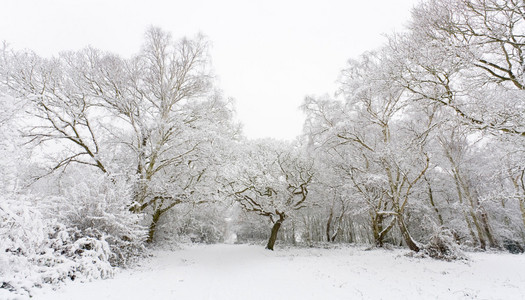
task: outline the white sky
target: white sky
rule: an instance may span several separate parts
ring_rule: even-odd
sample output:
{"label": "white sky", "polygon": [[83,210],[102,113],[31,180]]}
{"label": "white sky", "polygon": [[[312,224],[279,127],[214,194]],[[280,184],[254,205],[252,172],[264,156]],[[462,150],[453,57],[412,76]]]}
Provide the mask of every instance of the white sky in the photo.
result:
{"label": "white sky", "polygon": [[203,33],[211,40],[213,47],[211,52],[215,71],[226,96],[236,99],[238,118],[244,125],[245,134],[250,138],[271,137],[282,139],[292,139],[301,133],[304,117],[298,108],[306,95],[319,95],[334,92],[339,71],[344,67],[347,59],[356,57],[363,52],[380,46],[385,40],[382,34],[402,30],[410,16],[410,9],[419,1],[415,0],[394,1],[390,0],[361,1],[345,0],[292,0],[266,0],[262,1],[234,0],[221,1],[207,0],[177,1],[157,0],[1,0],[0,5],[0,41],[5,40],[14,48],[29,48],[44,56],[51,56],[62,50],[77,50],[89,45],[128,56],[138,51],[143,39],[144,32],[149,25],[156,25],[172,33],[175,38]]}

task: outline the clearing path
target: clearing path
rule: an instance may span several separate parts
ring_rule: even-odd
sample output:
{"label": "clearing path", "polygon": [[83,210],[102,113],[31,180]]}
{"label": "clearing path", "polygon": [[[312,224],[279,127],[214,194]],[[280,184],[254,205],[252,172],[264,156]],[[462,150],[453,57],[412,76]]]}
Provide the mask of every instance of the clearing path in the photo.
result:
{"label": "clearing path", "polygon": [[345,299],[525,299],[525,255],[469,253],[470,262],[448,262],[425,259],[406,257],[407,250],[377,250],[365,251],[361,248],[349,247],[334,249],[301,248],[279,249],[273,252],[266,250],[261,246],[247,245],[197,245],[174,251],[157,251],[139,267],[119,272],[113,279],[83,283],[73,282],[56,291],[42,289],[33,299],[152,299]]}

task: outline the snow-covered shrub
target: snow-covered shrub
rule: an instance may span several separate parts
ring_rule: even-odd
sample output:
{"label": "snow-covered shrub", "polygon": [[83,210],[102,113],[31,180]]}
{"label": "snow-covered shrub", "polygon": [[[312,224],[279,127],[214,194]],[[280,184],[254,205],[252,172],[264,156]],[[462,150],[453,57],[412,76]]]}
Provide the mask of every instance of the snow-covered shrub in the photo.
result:
{"label": "snow-covered shrub", "polygon": [[64,197],[55,197],[54,200],[46,203],[46,211],[49,218],[55,218],[69,228],[74,228],[78,231],[74,234],[79,237],[90,238],[106,242],[109,246],[111,255],[106,258],[113,266],[126,266],[135,258],[143,252],[146,230],[141,224],[142,216],[131,212],[126,208],[131,202],[130,194],[131,188],[124,182],[115,178],[109,178],[105,176],[91,176],[66,189]]}
{"label": "snow-covered shrub", "polygon": [[432,258],[437,259],[449,261],[462,259],[466,259],[465,255],[456,242],[453,234],[450,230],[443,228],[437,228],[432,235],[428,243],[423,246],[422,253]]}
{"label": "snow-covered shrub", "polygon": [[53,224],[48,233],[48,238],[45,243],[45,252],[42,252],[36,259],[37,264],[47,272],[42,272],[42,281],[45,283],[55,283],[69,279],[74,280],[78,278],[83,279],[102,279],[112,277],[114,270],[109,261],[110,257],[113,255],[108,243],[104,240],[83,236],[82,232],[75,228],[68,228],[62,224]]}
{"label": "snow-covered shrub", "polygon": [[39,212],[26,201],[20,197],[12,196],[8,198],[0,198],[0,298],[6,295],[7,291],[17,294],[27,294],[38,280],[33,272],[35,266],[32,260],[38,253],[41,249],[46,236],[45,231],[46,227]]}
{"label": "snow-covered shrub", "polygon": [[107,278],[113,275],[115,266],[125,266],[144,251],[145,228],[141,225],[142,217],[128,211],[126,206],[129,202],[129,189],[125,183],[121,183],[117,179],[98,176],[87,176],[77,184],[71,184],[60,195],[46,196],[11,194],[0,199],[0,299],[5,298],[2,293],[21,294],[29,297],[33,288],[46,284],[55,284],[68,280],[86,280]]}
{"label": "snow-covered shrub", "polygon": [[82,236],[76,228],[69,228],[64,225],[45,218],[37,208],[26,197],[13,195],[10,199],[0,199],[0,299],[8,292],[14,294],[31,295],[31,290],[44,284],[54,284],[67,280],[88,280],[102,278],[107,278],[113,275],[114,269],[109,262],[109,258],[112,254],[107,241]]}

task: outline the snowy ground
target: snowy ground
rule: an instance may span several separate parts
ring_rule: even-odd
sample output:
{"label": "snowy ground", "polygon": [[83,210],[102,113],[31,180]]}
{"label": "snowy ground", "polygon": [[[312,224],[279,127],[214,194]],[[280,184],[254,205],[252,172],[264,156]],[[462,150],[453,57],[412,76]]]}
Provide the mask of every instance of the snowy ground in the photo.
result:
{"label": "snowy ground", "polygon": [[186,246],[183,250],[167,251],[156,251],[153,256],[136,268],[122,271],[112,279],[83,283],[71,282],[57,291],[41,289],[34,299],[201,299],[396,299],[525,299],[525,255],[471,253],[469,262],[446,262],[427,259],[406,257],[407,250],[379,250],[365,251],[361,248],[347,247],[336,249],[278,249],[272,253],[260,246],[246,245],[210,245],[206,246]]}

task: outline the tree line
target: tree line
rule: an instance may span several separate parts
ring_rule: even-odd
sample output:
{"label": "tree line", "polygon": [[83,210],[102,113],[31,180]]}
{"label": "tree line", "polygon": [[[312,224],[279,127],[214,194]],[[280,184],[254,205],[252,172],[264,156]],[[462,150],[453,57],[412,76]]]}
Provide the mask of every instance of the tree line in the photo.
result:
{"label": "tree line", "polygon": [[[202,36],[177,40],[159,28],[148,29],[140,52],[128,59],[90,47],[45,59],[30,51],[15,51],[4,44],[0,58],[2,171],[3,197],[11,212],[2,208],[3,222],[23,227],[15,208],[26,202],[40,209],[44,221],[65,226],[75,242],[84,237],[107,243],[111,253],[120,253],[120,262],[148,243],[173,238],[212,242],[226,241],[233,235],[238,241],[267,240],[266,248],[273,250],[276,241],[295,243],[340,242],[368,244],[379,247],[391,244],[444,257],[456,247],[505,249],[522,253],[525,242],[525,84],[524,80],[525,6],[522,0],[441,0],[424,2],[414,8],[408,29],[390,36],[384,46],[349,60],[338,78],[338,91],[333,95],[307,97],[301,107],[306,116],[303,134],[294,142],[246,139],[234,118],[234,103],[224,96],[216,84],[210,62],[208,41]],[[6,252],[26,251],[33,246],[16,244],[14,233],[4,234]]]}

